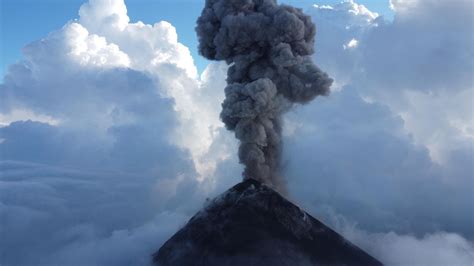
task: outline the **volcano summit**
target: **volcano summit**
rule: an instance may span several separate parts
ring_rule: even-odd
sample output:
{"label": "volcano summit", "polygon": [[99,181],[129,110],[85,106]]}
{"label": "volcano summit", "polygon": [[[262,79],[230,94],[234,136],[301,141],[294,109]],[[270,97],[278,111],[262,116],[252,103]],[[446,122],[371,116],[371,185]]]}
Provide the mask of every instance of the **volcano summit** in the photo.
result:
{"label": "volcano summit", "polygon": [[153,256],[154,265],[164,266],[175,265],[185,266],[189,265],[198,266],[263,266],[267,265],[276,266],[315,265],[355,265],[374,266],[383,264],[378,261],[308,214],[269,187],[253,179],[249,179],[236,185],[213,200],[193,217],[188,223],[165,243]]}

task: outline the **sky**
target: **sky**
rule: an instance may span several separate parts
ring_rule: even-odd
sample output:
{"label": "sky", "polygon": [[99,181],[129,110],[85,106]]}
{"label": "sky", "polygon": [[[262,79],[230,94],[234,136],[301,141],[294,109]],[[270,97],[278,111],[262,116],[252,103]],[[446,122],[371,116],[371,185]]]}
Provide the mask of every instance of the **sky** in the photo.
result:
{"label": "sky", "polygon": [[[70,1],[24,1],[2,0],[2,53],[3,77],[0,87],[0,265],[147,265],[153,253],[210,199],[240,181],[243,168],[237,157],[237,139],[219,120],[228,66],[223,62],[207,62],[198,55],[193,27],[203,2],[98,0]],[[291,1],[303,8],[317,26],[314,62],[334,80],[330,94],[303,105],[296,105],[283,118],[283,174],[291,200],[387,265],[471,265],[474,258],[474,187],[473,150],[474,140],[473,79],[474,65],[473,6],[470,0],[422,0],[362,1],[352,0],[344,2],[332,1],[325,5],[308,1]]]}

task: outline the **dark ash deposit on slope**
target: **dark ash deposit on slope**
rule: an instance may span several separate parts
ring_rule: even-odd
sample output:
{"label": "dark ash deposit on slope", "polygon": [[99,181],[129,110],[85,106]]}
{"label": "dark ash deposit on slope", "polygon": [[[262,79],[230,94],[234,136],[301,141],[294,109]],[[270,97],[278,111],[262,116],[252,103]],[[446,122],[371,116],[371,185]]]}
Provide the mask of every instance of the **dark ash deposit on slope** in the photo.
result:
{"label": "dark ash deposit on slope", "polygon": [[290,266],[301,265],[383,265],[381,263],[308,214],[273,190],[257,181],[250,179],[236,185],[209,203],[204,209],[200,211],[180,230],[165,243],[153,256],[154,265],[166,266],[170,265],[217,266],[247,266],[266,265],[279,266],[286,265]]}

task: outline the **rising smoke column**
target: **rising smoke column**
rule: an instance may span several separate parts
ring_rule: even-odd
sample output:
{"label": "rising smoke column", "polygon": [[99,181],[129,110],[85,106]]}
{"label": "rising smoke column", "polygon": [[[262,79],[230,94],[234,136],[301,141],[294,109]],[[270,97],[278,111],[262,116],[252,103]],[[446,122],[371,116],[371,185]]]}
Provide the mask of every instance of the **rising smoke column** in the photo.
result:
{"label": "rising smoke column", "polygon": [[199,52],[210,60],[224,60],[230,65],[225,92],[226,97],[222,105],[223,109],[220,116],[227,129],[234,131],[236,137],[240,140],[239,159],[245,165],[244,178],[252,178],[279,189],[281,184],[279,171],[282,146],[282,115],[295,103],[307,103],[319,95],[328,95],[332,80],[313,63],[310,56],[314,51],[314,40],[316,29],[309,16],[304,15],[302,10],[289,6],[277,4],[276,0],[206,0],[206,4],[198,20],[196,29],[199,40]]}

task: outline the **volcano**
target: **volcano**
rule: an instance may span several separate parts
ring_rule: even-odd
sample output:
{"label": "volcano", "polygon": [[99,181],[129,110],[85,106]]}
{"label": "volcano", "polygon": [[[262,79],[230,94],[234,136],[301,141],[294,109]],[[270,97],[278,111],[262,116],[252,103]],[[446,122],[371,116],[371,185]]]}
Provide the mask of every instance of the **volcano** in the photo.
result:
{"label": "volcano", "polygon": [[175,265],[185,266],[189,265],[198,266],[270,266],[321,265],[359,265],[370,266],[383,264],[304,211],[267,186],[252,179],[248,179],[231,188],[221,195],[209,202],[205,207],[189,220],[187,224],[166,242],[153,256],[154,265],[164,266]]}

